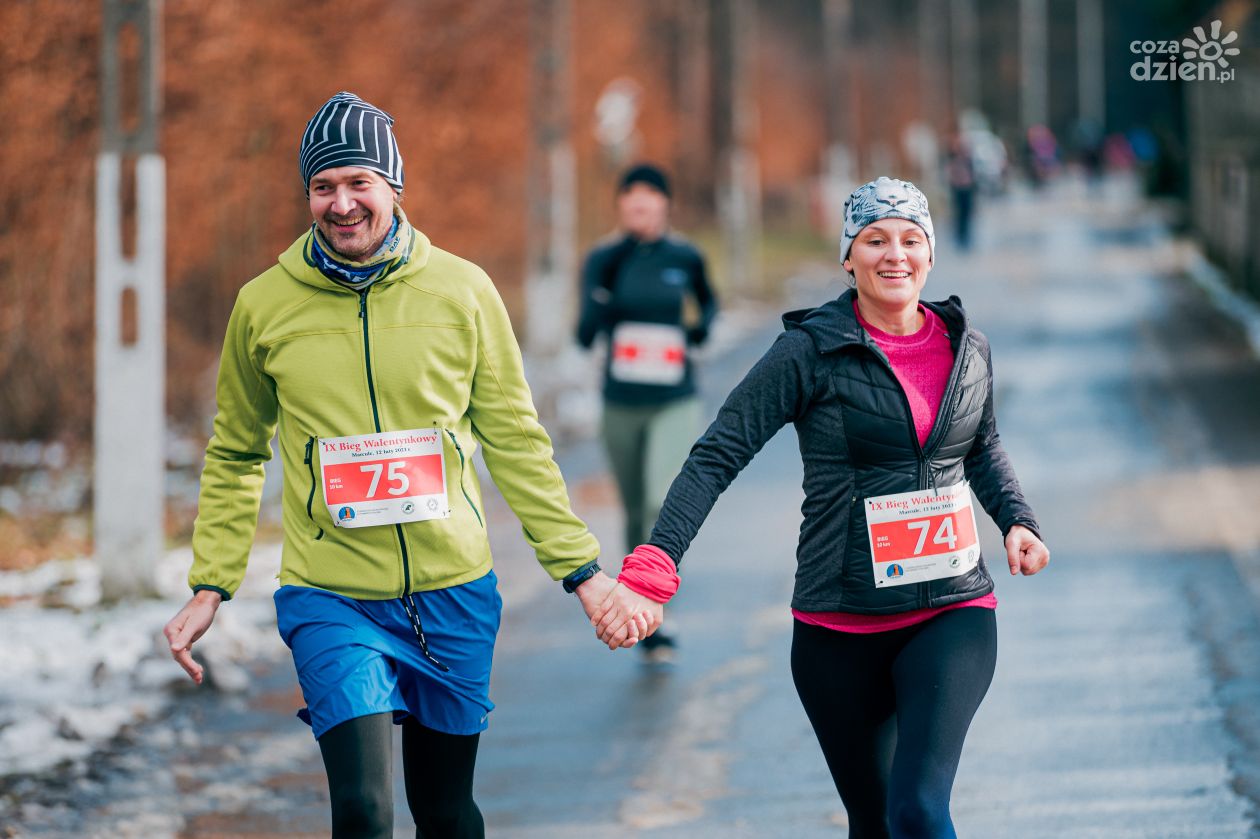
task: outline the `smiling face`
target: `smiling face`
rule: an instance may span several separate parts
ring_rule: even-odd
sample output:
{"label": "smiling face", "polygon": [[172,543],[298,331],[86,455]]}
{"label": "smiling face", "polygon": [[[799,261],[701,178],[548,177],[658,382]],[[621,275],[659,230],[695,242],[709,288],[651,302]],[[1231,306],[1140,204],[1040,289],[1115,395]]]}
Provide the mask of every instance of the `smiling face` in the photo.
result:
{"label": "smiling face", "polygon": [[338,167],[324,170],[312,176],[309,186],[309,205],[315,223],[327,242],[344,258],[357,262],[364,261],[379,249],[392,225],[395,194],[391,186],[377,173],[361,167]]}
{"label": "smiling face", "polygon": [[884,218],[864,227],[854,240],[843,267],[854,276],[859,299],[888,310],[896,310],[917,305],[920,294],[932,265],[932,259],[927,237],[922,228],[914,222],[896,218]]}

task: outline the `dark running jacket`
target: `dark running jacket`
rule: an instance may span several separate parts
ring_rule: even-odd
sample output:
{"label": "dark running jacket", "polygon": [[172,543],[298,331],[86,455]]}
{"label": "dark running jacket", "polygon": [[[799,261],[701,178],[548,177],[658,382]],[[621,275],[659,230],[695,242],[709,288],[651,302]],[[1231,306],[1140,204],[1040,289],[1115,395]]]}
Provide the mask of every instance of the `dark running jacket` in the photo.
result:
{"label": "dark running jacket", "polygon": [[1016,523],[1039,531],[998,436],[994,418],[990,350],[986,337],[969,327],[959,299],[923,304],[938,313],[948,328],[955,359],[935,425],[925,445],[920,446],[907,399],[884,353],[859,324],[853,310],[853,290],[819,308],[788,313],[783,319],[785,331],[728,397],[714,422],[694,446],[684,467],[672,485],[649,541],[679,562],[722,491],[784,424],[794,424],[804,465],[802,518],[792,607],[802,611],[839,611],[864,614],[889,614],[963,601],[989,593],[994,586],[984,562],[961,576],[899,586],[875,588],[863,498],[948,486],[967,478],[978,501],[1005,534]]}
{"label": "dark running jacket", "polygon": [[[703,344],[718,310],[718,302],[709,281],[703,256],[690,242],[671,233],[661,239],[645,243],[626,235],[602,243],[587,256],[582,272],[581,309],[576,335],[579,345],[589,348],[601,332],[609,334],[622,320],[686,327],[688,350],[685,357],[684,376],[679,383],[671,385],[648,384],[618,381],[611,374],[611,352],[605,357],[603,395],[607,401],[624,405],[659,405],[694,394],[696,390],[690,347]],[[684,323],[684,298],[693,297],[699,311],[699,322],[691,325]]]}

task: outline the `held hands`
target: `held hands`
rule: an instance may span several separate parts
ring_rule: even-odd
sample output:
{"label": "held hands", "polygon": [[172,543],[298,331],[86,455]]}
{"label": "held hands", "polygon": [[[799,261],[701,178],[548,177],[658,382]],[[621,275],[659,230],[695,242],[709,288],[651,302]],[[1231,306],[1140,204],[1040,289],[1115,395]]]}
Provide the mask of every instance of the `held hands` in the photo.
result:
{"label": "held hands", "polygon": [[1050,552],[1041,540],[1029,529],[1021,525],[1014,525],[1008,532],[1005,538],[1008,562],[1011,575],[1021,574],[1031,576],[1044,568],[1049,562]]}
{"label": "held hands", "polygon": [[601,571],[577,587],[575,592],[582,604],[583,608],[596,630],[597,637],[612,650],[622,647],[631,647],[652,634],[660,625],[663,618],[663,604],[634,593]]}
{"label": "held hands", "polygon": [[630,647],[654,633],[663,621],[663,604],[632,591],[623,584],[618,583],[591,617],[599,639],[608,645],[610,650],[620,647]]}
{"label": "held hands", "polygon": [[204,677],[204,668],[191,657],[191,647],[210,627],[222,598],[217,592],[203,590],[194,594],[188,602],[164,628],[163,632],[169,643],[173,658],[189,675],[196,684],[200,685]]}
{"label": "held hands", "polygon": [[670,600],[677,591],[680,583],[676,562],[659,547],[651,544],[642,544],[633,549],[625,558],[617,582],[594,611],[589,612],[598,637],[612,649],[622,646],[629,647],[649,636],[658,629],[663,618],[663,605]]}

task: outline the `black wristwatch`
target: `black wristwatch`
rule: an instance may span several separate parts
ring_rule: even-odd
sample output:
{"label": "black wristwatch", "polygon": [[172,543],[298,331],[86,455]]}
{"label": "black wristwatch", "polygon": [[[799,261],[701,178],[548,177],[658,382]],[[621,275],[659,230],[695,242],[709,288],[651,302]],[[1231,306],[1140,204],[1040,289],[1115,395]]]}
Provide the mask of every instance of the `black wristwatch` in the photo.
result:
{"label": "black wristwatch", "polygon": [[562,580],[562,586],[567,593],[574,593],[577,587],[592,577],[601,570],[597,561],[592,561],[584,565]]}

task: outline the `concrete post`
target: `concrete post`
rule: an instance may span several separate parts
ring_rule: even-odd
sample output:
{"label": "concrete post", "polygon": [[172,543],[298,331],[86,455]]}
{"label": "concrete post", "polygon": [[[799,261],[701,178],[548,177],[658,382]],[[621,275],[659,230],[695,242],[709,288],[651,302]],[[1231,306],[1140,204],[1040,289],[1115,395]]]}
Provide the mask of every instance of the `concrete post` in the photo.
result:
{"label": "concrete post", "polygon": [[824,154],[821,190],[825,230],[831,240],[838,241],[843,225],[843,203],[856,185],[857,171],[856,103],[853,94],[855,88],[848,51],[852,49],[852,0],[823,0],[822,10],[823,18],[824,57],[826,70],[827,145]]}
{"label": "concrete post", "polygon": [[[154,592],[153,571],[164,546],[165,421],[164,162],[158,154],[143,155],[136,161],[136,245],[134,259],[123,256],[121,220],[122,154],[102,152],[97,161],[95,400],[93,527],[96,558],[101,567],[103,596],[110,601]],[[135,328],[123,329],[124,319]]]}
{"label": "concrete post", "polygon": [[979,27],[976,0],[950,0],[953,102],[955,116],[969,110],[978,110],[981,105],[979,46]]}
{"label": "concrete post", "polygon": [[1033,125],[1046,125],[1048,121],[1047,27],[1048,23],[1046,0],[1020,0],[1021,111],[1021,116],[1024,130]]}
{"label": "concrete post", "polygon": [[1104,15],[1101,0],[1077,0],[1078,106],[1079,117],[1097,126],[1098,130],[1105,131],[1105,94]]}
{"label": "concrete post", "polygon": [[755,0],[715,0],[711,10],[715,33],[715,109],[720,165],[717,204],[730,287],[738,293],[750,291],[760,274],[761,200],[759,162],[756,150],[758,120],[754,79],[757,5]]}
{"label": "concrete post", "polygon": [[532,0],[530,17],[532,61],[530,103],[531,141],[527,180],[527,260],[524,295],[525,333],[523,342],[534,401],[553,434],[567,430],[559,406],[582,368],[572,339],[578,284],[576,159],[571,138],[572,116],[572,0]]}
{"label": "concrete post", "polygon": [[[96,560],[101,566],[103,596],[108,600],[145,595],[154,591],[154,568],[164,546],[165,410],[165,296],[164,163],[157,151],[159,111],[160,31],[155,0],[104,0],[102,43],[102,136],[96,176],[96,305],[93,529]],[[133,224],[135,239],[131,257],[124,239],[124,187],[135,194]],[[128,27],[135,29],[140,48],[136,67],[124,67],[120,43]],[[123,88],[134,85],[138,114],[123,115]],[[135,160],[134,174],[126,174],[128,160]],[[123,183],[124,176],[135,177],[134,186]]]}

